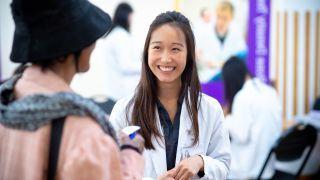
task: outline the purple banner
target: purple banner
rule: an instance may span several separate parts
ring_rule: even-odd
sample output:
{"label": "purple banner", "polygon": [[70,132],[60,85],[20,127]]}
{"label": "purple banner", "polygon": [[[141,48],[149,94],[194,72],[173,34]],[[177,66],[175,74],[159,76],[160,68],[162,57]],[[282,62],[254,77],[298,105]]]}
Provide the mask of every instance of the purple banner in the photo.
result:
{"label": "purple banner", "polygon": [[223,101],[224,96],[224,92],[223,83],[222,81],[216,81],[218,82],[213,82],[202,84],[201,83],[202,92],[210,96],[215,98],[216,99],[222,104],[224,104],[224,99]]}
{"label": "purple banner", "polygon": [[270,19],[270,0],[250,0],[249,26],[248,43],[249,50],[248,59],[248,66],[249,70],[254,76],[259,78],[263,81],[269,83],[269,41]]}

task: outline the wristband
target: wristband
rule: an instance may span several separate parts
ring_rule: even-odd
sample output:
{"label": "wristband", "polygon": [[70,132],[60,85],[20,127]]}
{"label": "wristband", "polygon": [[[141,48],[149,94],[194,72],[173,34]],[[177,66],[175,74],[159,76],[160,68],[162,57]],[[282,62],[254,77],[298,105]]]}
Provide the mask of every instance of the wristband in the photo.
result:
{"label": "wristband", "polygon": [[125,144],[126,145],[121,145],[120,150],[129,149],[131,149],[135,151],[140,154],[141,154],[140,150],[138,148],[131,145]]}

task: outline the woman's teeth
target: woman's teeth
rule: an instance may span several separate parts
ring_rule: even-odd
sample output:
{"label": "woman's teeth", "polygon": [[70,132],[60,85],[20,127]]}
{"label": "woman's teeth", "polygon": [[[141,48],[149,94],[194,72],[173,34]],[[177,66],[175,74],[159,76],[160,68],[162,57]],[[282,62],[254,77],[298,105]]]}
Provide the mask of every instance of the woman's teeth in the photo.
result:
{"label": "woman's teeth", "polygon": [[176,68],[175,67],[169,66],[158,66],[158,68],[162,71],[167,72],[172,71]]}

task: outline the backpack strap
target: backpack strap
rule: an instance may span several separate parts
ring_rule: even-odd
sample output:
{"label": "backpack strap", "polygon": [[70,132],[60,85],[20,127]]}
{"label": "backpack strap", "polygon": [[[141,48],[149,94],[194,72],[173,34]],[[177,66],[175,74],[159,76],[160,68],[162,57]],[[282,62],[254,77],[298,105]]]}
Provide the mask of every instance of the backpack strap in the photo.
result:
{"label": "backpack strap", "polygon": [[51,130],[50,140],[49,153],[48,175],[47,178],[48,180],[52,180],[55,179],[56,171],[58,163],[59,153],[60,146],[61,142],[61,138],[63,133],[63,129],[65,121],[65,118],[60,118],[52,121]]}

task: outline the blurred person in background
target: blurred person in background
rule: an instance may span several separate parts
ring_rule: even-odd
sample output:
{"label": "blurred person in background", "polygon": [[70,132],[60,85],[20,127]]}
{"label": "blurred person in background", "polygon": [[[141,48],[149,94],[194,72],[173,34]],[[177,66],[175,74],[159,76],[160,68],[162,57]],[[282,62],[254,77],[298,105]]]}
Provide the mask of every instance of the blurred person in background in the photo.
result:
{"label": "blurred person in background", "polygon": [[199,74],[201,82],[208,82],[218,74],[219,74],[222,66],[226,60],[233,56],[244,57],[246,53],[246,44],[243,36],[240,27],[232,26],[232,22],[234,17],[234,6],[228,1],[219,1],[216,8],[214,22],[210,28],[203,29],[202,32],[197,31],[196,37],[197,43],[197,55],[199,67]]}
{"label": "blurred person in background", "polygon": [[118,101],[112,111],[110,120],[117,131],[128,125],[136,125],[141,127],[140,131],[145,140],[146,148],[144,155],[146,162],[144,175],[148,177],[162,179],[189,179],[193,178],[214,179],[226,179],[229,171],[230,157],[230,143],[228,133],[226,128],[222,109],[217,100],[200,92],[200,85],[196,69],[194,36],[188,19],[180,13],[173,11],[160,14],[155,19],[150,26],[146,39],[143,53],[142,72],[141,78],[135,94],[122,99]]}
{"label": "blurred person in background", "polygon": [[109,15],[85,0],[48,0],[44,1],[36,0],[13,0],[11,5],[15,28],[13,44],[11,55],[11,61],[22,64],[14,75],[0,86],[0,179],[28,179],[32,180],[47,179],[141,179],[144,163],[142,153],[144,141],[140,135],[132,140],[122,135],[120,140],[121,150],[118,146],[114,130],[103,111],[91,101],[76,94],[72,91],[69,85],[76,73],[87,71],[90,67],[89,63],[90,55],[94,49],[96,40],[104,35],[112,25]]}
{"label": "blurred person in background", "polygon": [[[232,160],[229,177],[233,179],[256,179],[269,152],[274,143],[279,137],[281,133],[281,106],[275,89],[256,78],[251,77],[244,62],[236,57],[231,57],[224,65],[222,69],[222,75],[224,83],[225,97],[227,104],[225,112],[226,116],[226,124],[230,134],[231,142],[231,148]],[[263,178],[269,178],[273,175],[274,167],[273,169],[274,161],[269,163],[264,174]]]}
{"label": "blurred person in background", "polygon": [[209,29],[213,27],[212,16],[212,12],[207,7],[203,7],[200,11],[200,17],[199,19],[195,24],[193,28],[195,36],[196,37],[200,36],[203,31],[207,31]]}
{"label": "blurred person in background", "polygon": [[[134,92],[134,88],[137,86],[140,75],[140,71],[141,63],[138,49],[135,45],[130,31],[133,14],[133,8],[127,3],[120,3],[116,8],[113,19],[113,24],[111,30],[105,38],[98,41],[96,49],[92,56],[92,67],[88,73],[78,76],[80,77],[72,84],[80,93],[82,92],[87,96],[91,97],[99,95],[102,95],[109,99],[115,101]],[[87,84],[83,84],[83,78]],[[85,86],[86,90],[82,87]]]}

